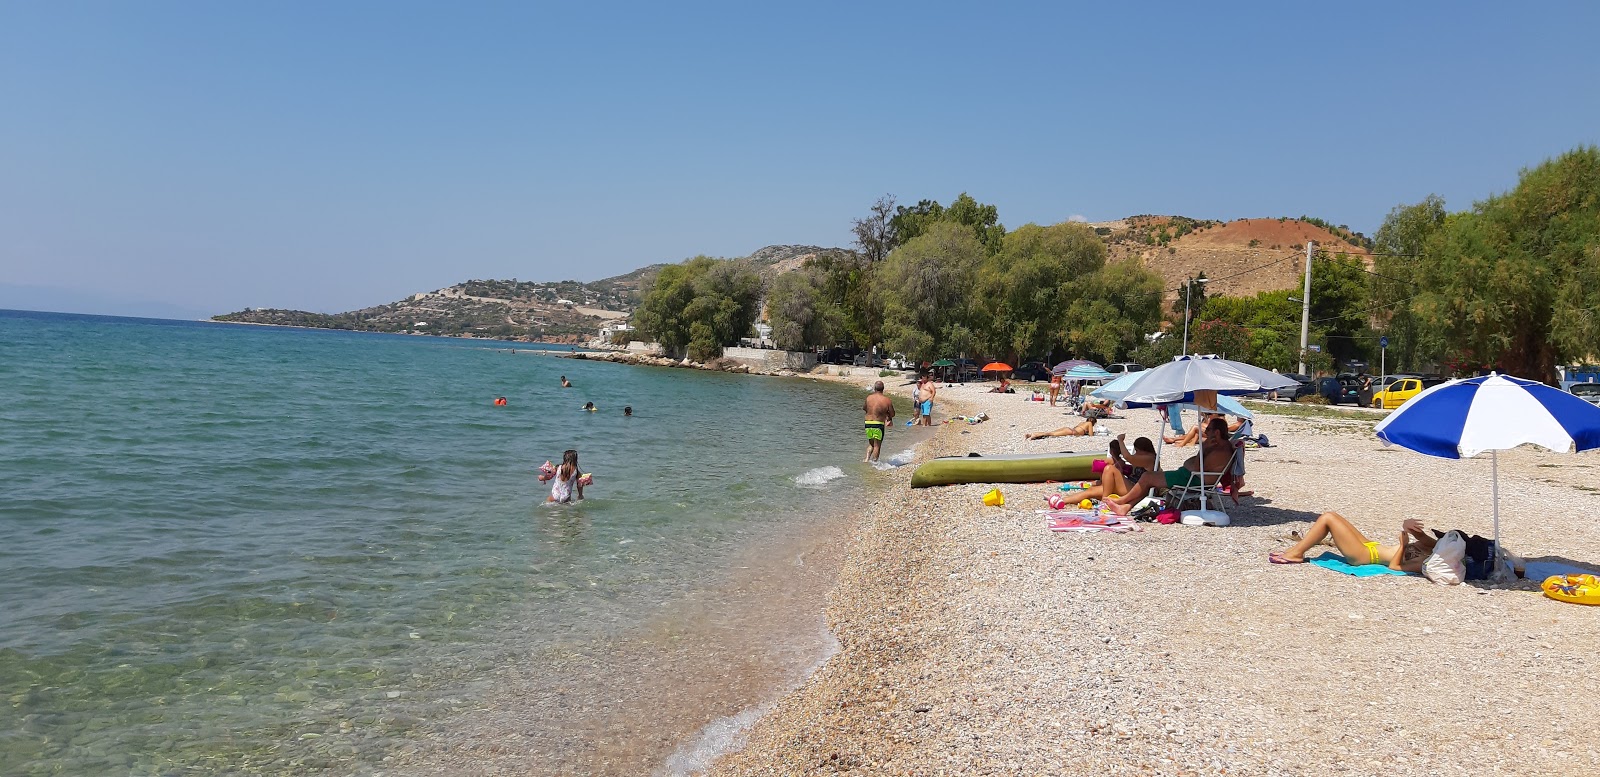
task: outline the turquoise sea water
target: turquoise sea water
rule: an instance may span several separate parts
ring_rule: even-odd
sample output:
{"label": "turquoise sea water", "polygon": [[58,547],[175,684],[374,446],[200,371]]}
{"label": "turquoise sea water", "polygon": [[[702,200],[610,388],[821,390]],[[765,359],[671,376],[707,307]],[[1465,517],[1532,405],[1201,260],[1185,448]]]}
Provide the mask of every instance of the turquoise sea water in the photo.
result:
{"label": "turquoise sea water", "polygon": [[[861,465],[860,392],[811,382],[632,367],[511,353],[505,343],[0,311],[0,684],[0,774],[364,771],[467,693],[509,653],[502,639],[588,639],[633,628],[659,604],[703,583],[762,530],[856,498],[876,473]],[[580,505],[547,506],[533,468],[572,446],[596,482]]]}

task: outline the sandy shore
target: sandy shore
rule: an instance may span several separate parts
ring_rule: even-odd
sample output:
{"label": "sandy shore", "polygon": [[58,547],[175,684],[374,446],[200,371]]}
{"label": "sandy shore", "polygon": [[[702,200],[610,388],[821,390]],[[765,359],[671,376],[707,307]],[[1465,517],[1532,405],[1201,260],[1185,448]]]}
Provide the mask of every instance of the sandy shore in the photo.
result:
{"label": "sandy shore", "polygon": [[[1342,512],[1371,537],[1391,543],[1403,518],[1416,517],[1431,526],[1490,534],[1489,458],[1447,462],[1384,447],[1371,435],[1371,419],[1306,418],[1259,414],[1257,424],[1275,446],[1249,452],[1249,483],[1258,495],[1231,509],[1233,527],[1156,526],[1132,535],[1051,534],[1036,514],[1053,485],[1007,486],[1005,508],[982,507],[980,485],[911,490],[907,466],[884,498],[863,509],[827,611],[840,651],[747,732],[745,748],[716,762],[716,774],[1311,774],[1581,774],[1600,770],[1600,730],[1591,723],[1600,685],[1593,649],[1600,641],[1600,610],[1547,600],[1532,581],[1505,588],[1437,586],[1420,578],[1354,578],[1311,566],[1269,566],[1266,556],[1324,509]],[[1500,455],[1502,527],[1506,546],[1535,562],[1567,562],[1600,570],[1600,456],[1520,450]],[[1023,442],[1023,432],[1062,425],[1065,415],[1019,395],[992,395],[977,385],[942,390],[936,421],[954,412],[985,410],[991,422],[945,426],[916,458],[961,453],[1104,449],[1107,437]],[[1104,426],[1133,436],[1153,434],[1158,422],[1151,411],[1131,411]]]}

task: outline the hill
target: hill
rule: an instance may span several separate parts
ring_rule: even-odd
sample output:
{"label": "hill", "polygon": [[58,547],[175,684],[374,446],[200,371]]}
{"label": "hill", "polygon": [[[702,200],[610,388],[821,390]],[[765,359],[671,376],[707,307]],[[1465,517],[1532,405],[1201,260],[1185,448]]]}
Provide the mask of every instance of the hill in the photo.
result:
{"label": "hill", "polygon": [[[1175,216],[1140,215],[1113,222],[1091,224],[1107,243],[1111,261],[1136,260],[1160,274],[1169,290],[1181,287],[1186,278],[1203,273],[1212,280],[1208,293],[1235,296],[1252,296],[1260,291],[1300,288],[1303,279],[1305,243],[1313,240],[1319,248],[1359,256],[1371,266],[1371,241],[1358,233],[1312,218],[1265,218],[1218,222]],[[1169,291],[1168,300],[1176,299],[1177,291]]]}
{"label": "hill", "polygon": [[[368,331],[429,334],[549,342],[583,342],[594,338],[605,323],[626,320],[662,264],[654,264],[620,275],[590,282],[570,280],[547,282],[512,280],[471,280],[441,289],[416,293],[402,300],[343,313],[325,314],[279,309],[251,309],[212,317],[217,321]],[[840,250],[809,246],[775,245],[762,248],[747,257],[767,277],[794,269],[816,254]]]}
{"label": "hill", "polygon": [[[398,301],[338,314],[321,314],[295,310],[253,309],[213,317],[221,321],[387,332],[406,332],[533,341],[583,342],[595,337],[604,323],[626,320],[662,264],[654,264],[617,276],[589,282],[574,281],[471,280],[442,289],[417,293]],[[1370,265],[1370,241],[1358,233],[1311,218],[1242,219],[1226,223],[1178,216],[1139,215],[1116,221],[1090,224],[1107,244],[1110,261],[1138,261],[1161,275],[1168,290],[1179,288],[1185,278],[1202,273],[1213,280],[1209,292],[1245,297],[1261,291],[1298,288],[1304,273],[1304,243],[1314,240],[1319,246],[1364,257]],[[797,268],[816,255],[847,250],[803,245],[771,245],[742,258],[754,264],[766,279]],[[1178,292],[1168,291],[1169,302]]]}

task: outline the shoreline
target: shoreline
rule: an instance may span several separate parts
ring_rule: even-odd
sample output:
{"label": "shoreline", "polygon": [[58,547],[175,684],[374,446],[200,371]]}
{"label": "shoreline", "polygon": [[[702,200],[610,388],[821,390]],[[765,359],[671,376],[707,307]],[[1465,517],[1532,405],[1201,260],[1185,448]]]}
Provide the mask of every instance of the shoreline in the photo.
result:
{"label": "shoreline", "polygon": [[[1542,597],[1533,578],[1507,586],[1438,586],[1418,577],[1355,578],[1307,565],[1273,566],[1265,558],[1324,509],[1342,512],[1369,536],[1389,542],[1402,517],[1419,517],[1431,527],[1489,534],[1487,459],[1436,460],[1381,446],[1370,433],[1374,419],[1288,416],[1261,410],[1255,425],[1275,446],[1248,452],[1250,486],[1259,496],[1230,509],[1233,527],[1147,526],[1135,534],[1052,535],[1034,512],[1054,485],[1003,485],[1006,507],[981,507],[985,484],[910,490],[910,466],[858,522],[826,611],[840,650],[745,732],[744,746],[721,757],[708,773],[722,775],[857,772],[895,774],[1285,774],[1313,768],[1364,774],[1581,773],[1600,767],[1600,731],[1561,711],[1600,692],[1589,648],[1600,639],[1595,611]],[[1567,563],[1600,570],[1600,527],[1567,517],[1600,514],[1600,490],[1590,486],[1600,458],[1519,449],[1499,456],[1503,539],[1535,565]],[[990,413],[985,424],[944,426],[916,455],[915,464],[940,454],[1104,450],[1108,437],[1023,442],[1022,432],[1061,425],[1063,412],[970,385],[944,389],[942,406]],[[1153,411],[1125,411],[1104,426],[1132,437],[1153,434],[1159,422]]]}
{"label": "shoreline", "polygon": [[[839,568],[854,530],[854,505],[879,499],[894,472],[840,462],[848,473],[848,489],[821,485],[835,495],[799,513],[752,525],[751,540],[693,589],[659,606],[650,616],[616,633],[524,650],[489,676],[486,693],[394,753],[385,774],[700,774],[737,744],[746,728],[829,660],[838,646],[825,622],[826,597],[837,585]],[[913,448],[916,437],[890,437],[890,454]],[[537,630],[537,623],[513,625],[512,644],[534,642],[514,636],[517,630]],[[861,456],[854,446],[840,456]]]}

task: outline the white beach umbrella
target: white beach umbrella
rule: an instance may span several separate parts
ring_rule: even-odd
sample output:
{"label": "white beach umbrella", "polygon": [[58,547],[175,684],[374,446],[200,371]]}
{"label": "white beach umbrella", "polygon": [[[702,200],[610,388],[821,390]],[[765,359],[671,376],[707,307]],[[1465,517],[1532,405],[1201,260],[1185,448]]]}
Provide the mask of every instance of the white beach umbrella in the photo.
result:
{"label": "white beach umbrella", "polygon": [[[1241,362],[1223,359],[1213,355],[1177,356],[1172,362],[1138,373],[1139,377],[1124,390],[1122,401],[1126,404],[1160,404],[1195,403],[1196,393],[1212,392],[1217,395],[1237,395],[1297,387],[1298,382],[1271,371]],[[1204,491],[1201,492],[1201,510],[1184,514],[1185,522],[1201,522],[1225,525],[1229,520],[1225,513],[1209,509]],[[1204,434],[1202,429],[1199,454],[1204,478]]]}

